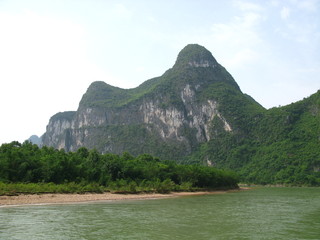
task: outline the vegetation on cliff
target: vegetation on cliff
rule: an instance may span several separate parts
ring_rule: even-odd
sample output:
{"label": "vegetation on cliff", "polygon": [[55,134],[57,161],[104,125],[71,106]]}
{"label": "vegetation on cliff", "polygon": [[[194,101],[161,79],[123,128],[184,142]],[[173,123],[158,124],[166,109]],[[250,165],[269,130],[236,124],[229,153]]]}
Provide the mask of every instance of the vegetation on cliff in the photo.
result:
{"label": "vegetation on cliff", "polygon": [[89,150],[85,148],[81,148],[75,152],[67,152],[44,146],[41,148],[27,141],[22,144],[18,142],[13,142],[9,144],[3,144],[0,148],[0,188],[0,194],[11,194],[19,192],[81,192],[92,191],[99,192],[108,190],[124,192],[136,192],[140,191],[155,192],[188,191],[203,189],[237,188],[238,177],[232,172],[219,170],[215,168],[196,165],[179,165],[172,161],[162,161],[150,155],[145,154],[135,157],[127,153],[122,154],[121,156],[113,154],[100,154],[95,150]]}
{"label": "vegetation on cliff", "polygon": [[320,90],[318,92],[303,100],[286,106],[258,112],[255,117],[244,121],[240,119],[239,126],[242,131],[237,133],[230,133],[222,132],[213,139],[206,143],[202,144],[201,148],[190,157],[190,161],[204,162],[208,159],[213,162],[215,166],[235,170],[241,177],[241,181],[260,184],[278,184],[305,185],[320,186]]}

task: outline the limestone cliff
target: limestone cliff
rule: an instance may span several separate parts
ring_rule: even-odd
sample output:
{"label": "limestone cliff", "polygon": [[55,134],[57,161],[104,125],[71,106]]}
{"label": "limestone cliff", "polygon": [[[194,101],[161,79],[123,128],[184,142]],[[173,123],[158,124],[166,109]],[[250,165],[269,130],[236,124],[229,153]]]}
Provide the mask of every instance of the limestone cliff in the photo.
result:
{"label": "limestone cliff", "polygon": [[179,54],[174,66],[161,76],[147,81],[134,89],[122,89],[111,86],[101,81],[92,83],[82,98],[77,111],[73,112],[58,113],[50,119],[46,132],[42,138],[43,144],[57,148],[63,148],[68,151],[74,151],[83,146],[90,148],[95,148],[102,152],[120,153],[127,151],[133,154],[149,153],[163,158],[180,159],[189,154],[202,143],[216,137],[222,132],[233,134],[240,134],[244,131],[240,126],[235,109],[228,107],[229,97],[247,107],[261,107],[255,101],[244,95],[232,77],[214,58],[210,52],[201,46],[193,44],[185,47]]}

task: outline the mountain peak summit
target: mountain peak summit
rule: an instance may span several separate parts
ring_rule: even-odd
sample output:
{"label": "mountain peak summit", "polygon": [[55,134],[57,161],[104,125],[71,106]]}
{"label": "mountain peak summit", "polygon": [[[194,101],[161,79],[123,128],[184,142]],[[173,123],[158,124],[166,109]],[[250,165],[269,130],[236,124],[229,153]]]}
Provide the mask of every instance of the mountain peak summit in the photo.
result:
{"label": "mountain peak summit", "polygon": [[218,64],[214,57],[213,56],[210,51],[209,51],[204,47],[197,44],[190,44],[188,45],[182,49],[178,55],[175,65],[187,65],[193,67],[213,67],[217,65]]}

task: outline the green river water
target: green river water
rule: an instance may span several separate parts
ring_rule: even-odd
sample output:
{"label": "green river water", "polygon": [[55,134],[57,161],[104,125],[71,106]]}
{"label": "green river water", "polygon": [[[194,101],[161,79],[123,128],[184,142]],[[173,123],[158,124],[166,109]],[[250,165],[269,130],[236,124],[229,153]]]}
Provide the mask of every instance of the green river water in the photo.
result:
{"label": "green river water", "polygon": [[109,201],[105,202],[57,205],[49,205],[6,207],[0,208],[0,240],[26,240],[69,239],[82,240],[119,239],[196,239],[215,239],[219,240],[242,239],[286,239],[290,240],[301,239],[320,239],[320,188],[257,188],[252,190],[213,195],[193,196],[163,199],[143,200]]}

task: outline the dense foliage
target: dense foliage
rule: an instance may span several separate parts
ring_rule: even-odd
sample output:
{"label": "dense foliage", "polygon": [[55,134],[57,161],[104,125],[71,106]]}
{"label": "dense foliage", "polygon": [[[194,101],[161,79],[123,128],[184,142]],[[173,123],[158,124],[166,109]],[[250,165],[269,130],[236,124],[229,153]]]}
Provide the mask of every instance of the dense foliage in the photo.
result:
{"label": "dense foliage", "polygon": [[[233,126],[239,126],[239,130],[229,133],[222,131],[214,138],[210,141],[202,145],[198,152],[194,153],[190,160],[197,161],[210,159],[216,166],[233,170],[239,173],[241,177],[241,181],[252,183],[265,184],[279,184],[320,186],[320,91],[301,101],[286,106],[263,111],[243,108],[244,104],[237,104],[245,114],[240,118],[233,121]],[[230,106],[226,108],[222,107],[220,111],[226,111],[236,105],[227,102],[223,103]],[[233,112],[237,109],[231,109]]]}
{"label": "dense foliage", "polygon": [[[120,156],[113,154],[100,154],[95,150],[89,150],[85,148],[81,148],[75,152],[67,152],[50,148],[45,146],[41,148],[27,141],[22,144],[18,142],[13,142],[9,144],[3,144],[0,148],[0,182],[9,183],[43,183],[66,184],[67,188],[76,184],[80,184],[85,189],[89,189],[101,190],[100,186],[115,190],[132,192],[141,191],[151,191],[164,192],[174,190],[212,189],[223,188],[236,188],[238,180],[234,173],[197,165],[179,165],[173,162],[169,161],[162,162],[158,159],[146,154],[134,157],[127,153]],[[43,185],[44,189],[50,189],[53,185]]]}

